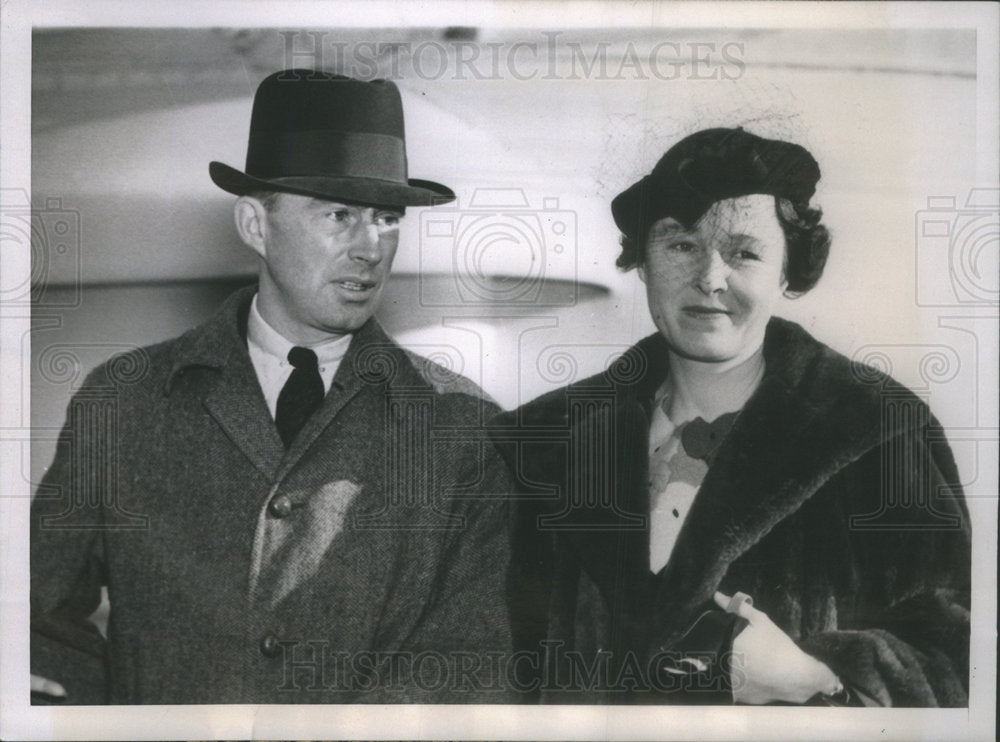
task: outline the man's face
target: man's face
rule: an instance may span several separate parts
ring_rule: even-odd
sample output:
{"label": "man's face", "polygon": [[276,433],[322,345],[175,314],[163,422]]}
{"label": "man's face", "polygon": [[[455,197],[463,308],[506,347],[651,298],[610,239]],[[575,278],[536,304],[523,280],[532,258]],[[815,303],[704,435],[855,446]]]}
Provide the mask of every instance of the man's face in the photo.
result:
{"label": "man's face", "polygon": [[693,227],[686,228],[671,217],[659,220],[651,228],[646,246],[646,258],[638,273],[646,285],[649,305],[654,323],[673,351],[683,357],[702,362],[739,362],[751,356],[762,344],[766,325],[787,284],[784,278],[785,238],[776,216],[773,196],[751,195],[715,202]]}
{"label": "man's face", "polygon": [[377,307],[397,249],[400,212],[391,208],[342,204],[299,195],[280,193],[275,204],[267,211],[261,231],[263,246],[258,307],[265,320],[292,342],[305,344],[356,331],[371,317]]}

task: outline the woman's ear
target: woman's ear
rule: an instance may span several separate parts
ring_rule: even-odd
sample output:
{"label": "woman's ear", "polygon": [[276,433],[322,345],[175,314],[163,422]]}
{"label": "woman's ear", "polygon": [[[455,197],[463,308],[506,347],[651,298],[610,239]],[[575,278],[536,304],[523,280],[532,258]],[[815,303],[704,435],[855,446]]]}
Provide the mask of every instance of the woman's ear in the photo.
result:
{"label": "woman's ear", "polygon": [[639,277],[641,281],[645,284],[647,281],[646,273],[645,269],[644,264],[640,263],[636,268]]}
{"label": "woman's ear", "polygon": [[242,241],[262,258],[266,259],[267,232],[268,226],[267,217],[267,209],[261,201],[251,196],[242,196],[237,199],[234,209],[234,216],[237,231]]}

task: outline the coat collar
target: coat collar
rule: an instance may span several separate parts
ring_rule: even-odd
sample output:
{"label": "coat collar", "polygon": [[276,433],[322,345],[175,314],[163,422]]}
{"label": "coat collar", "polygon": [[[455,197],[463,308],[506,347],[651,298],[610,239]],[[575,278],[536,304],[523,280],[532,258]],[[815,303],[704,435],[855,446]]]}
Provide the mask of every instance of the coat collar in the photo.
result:
{"label": "coat collar", "polygon": [[583,511],[581,527],[564,532],[607,599],[647,625],[638,631],[649,636],[649,625],[657,627],[651,639],[656,646],[669,646],[711,599],[730,564],[801,506],[837,471],[904,427],[889,428],[880,409],[887,394],[910,394],[888,377],[853,363],[816,341],[795,323],[773,318],[764,337],[765,378],[739,414],[706,477],[676,543],[670,562],[655,576],[648,569],[647,441],[652,397],[667,376],[667,346],[659,335],[648,336],[630,349],[604,373],[529,405],[521,420],[544,419],[566,404],[566,395],[588,389],[615,389],[615,404],[569,422],[570,450],[596,438],[600,430],[613,431],[614,448],[611,497],[618,509],[643,519],[639,527],[602,528],[586,519],[600,517]]}
{"label": "coat collar", "polygon": [[221,428],[250,461],[271,481],[277,481],[290,470],[349,401],[367,386],[392,384],[413,385],[417,373],[403,351],[388,337],[374,318],[369,319],[354,335],[321,407],[307,422],[287,452],[274,426],[247,349],[246,332],[250,303],[258,288],[254,285],[235,291],[207,322],[181,336],[174,345],[170,369],[165,384],[165,394],[171,394],[183,376],[197,368],[213,369],[218,379],[204,397],[204,405]]}
{"label": "coat collar", "polygon": [[250,303],[258,288],[254,285],[242,288],[229,296],[220,308],[208,321],[184,334],[174,343],[170,369],[165,384],[165,393],[171,396],[185,377],[206,369],[212,372],[212,384],[203,391],[203,406],[243,455],[269,479],[273,479],[284,453],[284,447],[273,424],[266,424],[271,418],[247,349],[246,330]]}
{"label": "coat collar", "polygon": [[165,394],[170,394],[177,379],[192,367],[222,368],[229,364],[234,355],[246,354],[246,330],[250,304],[257,291],[257,284],[241,288],[228,297],[218,311],[203,324],[185,333],[175,342],[171,366],[165,384]]}
{"label": "coat collar", "polygon": [[328,392],[319,410],[309,418],[289,448],[278,474],[280,477],[295,464],[350,401],[365,389],[386,396],[394,386],[414,386],[417,374],[405,352],[388,336],[374,318],[370,318],[355,334],[338,368]]}
{"label": "coat collar", "polygon": [[668,647],[684,631],[694,615],[708,604],[731,564],[798,509],[837,473],[885,440],[919,425],[911,416],[885,415],[885,402],[904,397],[910,402],[917,401],[913,394],[884,374],[854,363],[811,338],[799,325],[775,318],[768,326],[764,348],[766,367],[763,382],[741,411],[707,474],[679,536],[669,563],[652,581],[651,599],[656,648]]}

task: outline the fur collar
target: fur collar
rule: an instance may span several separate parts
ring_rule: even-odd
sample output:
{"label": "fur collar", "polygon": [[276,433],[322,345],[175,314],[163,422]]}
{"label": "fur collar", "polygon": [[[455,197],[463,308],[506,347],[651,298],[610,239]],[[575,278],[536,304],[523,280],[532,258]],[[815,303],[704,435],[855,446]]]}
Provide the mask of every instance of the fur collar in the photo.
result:
{"label": "fur collar", "polygon": [[[548,394],[493,421],[494,435],[502,446],[519,440],[521,473],[528,480],[558,486],[563,496],[550,499],[550,513],[541,526],[559,531],[574,545],[582,562],[610,605],[625,609],[618,615],[640,617],[648,625],[660,627],[653,644],[668,647],[708,603],[731,563],[812,497],[832,476],[884,440],[930,420],[929,415],[898,418],[882,414],[883,399],[917,398],[884,374],[852,362],[817,341],[795,323],[773,317],[764,341],[765,375],[719,449],[680,534],[668,565],[655,576],[648,571],[647,487],[649,414],[653,394],[667,376],[666,343],[659,335],[648,336],[626,352],[607,371]],[[622,625],[622,636],[633,632]],[[637,626],[635,635],[648,633]]]}

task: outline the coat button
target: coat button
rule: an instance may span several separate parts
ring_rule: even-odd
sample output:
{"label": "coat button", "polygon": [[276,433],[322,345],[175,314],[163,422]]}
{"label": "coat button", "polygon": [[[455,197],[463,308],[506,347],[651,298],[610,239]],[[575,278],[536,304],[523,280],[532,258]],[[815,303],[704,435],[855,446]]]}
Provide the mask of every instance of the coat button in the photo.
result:
{"label": "coat button", "polygon": [[261,639],[259,647],[261,654],[267,657],[275,657],[280,653],[281,649],[279,642],[278,637],[272,633],[268,633]]}
{"label": "coat button", "polygon": [[269,510],[272,515],[277,518],[283,518],[289,515],[292,510],[292,502],[286,495],[279,495],[271,500],[269,506]]}

